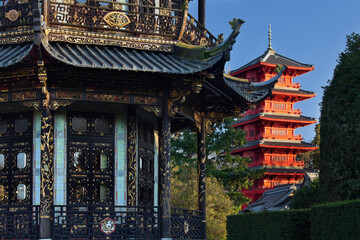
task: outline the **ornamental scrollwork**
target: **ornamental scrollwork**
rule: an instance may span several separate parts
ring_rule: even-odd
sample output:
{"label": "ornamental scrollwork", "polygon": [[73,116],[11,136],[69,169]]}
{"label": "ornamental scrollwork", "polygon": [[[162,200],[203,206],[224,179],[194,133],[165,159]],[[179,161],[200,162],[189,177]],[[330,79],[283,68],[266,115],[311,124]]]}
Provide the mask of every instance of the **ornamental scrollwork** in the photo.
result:
{"label": "ornamental scrollwork", "polygon": [[203,119],[204,116],[205,126],[205,130],[206,134],[210,134],[213,133],[214,129],[212,127],[213,124],[212,121],[209,120],[209,118],[205,117],[205,113],[200,113],[195,111],[194,114],[194,118],[195,124],[199,132],[201,132],[201,127]]}
{"label": "ornamental scrollwork", "polygon": [[50,218],[51,212],[50,212],[53,199],[53,174],[54,176],[53,167],[54,140],[53,129],[53,119],[51,115],[45,114],[45,110],[41,119],[41,175],[40,192],[41,202],[42,202],[40,210],[40,218]]}
{"label": "ornamental scrollwork", "polygon": [[41,102],[39,101],[26,101],[28,102],[23,102],[23,105],[26,107],[32,108],[36,110],[40,110]]}
{"label": "ornamental scrollwork", "polygon": [[168,113],[170,117],[173,116],[178,108],[178,106],[176,105],[184,103],[186,100],[186,96],[190,95],[192,91],[186,88],[178,88],[180,89],[175,89],[171,90],[169,94],[168,105],[168,109],[169,113]]}
{"label": "ornamental scrollwork", "polygon": [[70,101],[66,101],[52,100],[51,102],[50,109],[52,110],[56,110],[60,107],[65,107],[70,105],[74,102]]}
{"label": "ornamental scrollwork", "polygon": [[155,115],[159,117],[160,115],[161,117],[161,111],[160,107],[150,106],[143,106],[143,109],[149,112],[151,112],[155,114]]}

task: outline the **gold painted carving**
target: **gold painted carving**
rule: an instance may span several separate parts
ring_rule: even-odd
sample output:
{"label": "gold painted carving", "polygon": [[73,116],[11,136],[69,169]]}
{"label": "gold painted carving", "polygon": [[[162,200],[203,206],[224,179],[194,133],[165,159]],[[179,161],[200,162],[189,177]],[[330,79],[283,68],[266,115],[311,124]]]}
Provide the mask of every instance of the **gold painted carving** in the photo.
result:
{"label": "gold painted carving", "polygon": [[158,98],[156,97],[136,97],[138,96],[134,97],[134,103],[137,104],[156,105],[158,102]]}
{"label": "gold painted carving", "polygon": [[36,75],[36,71],[37,69],[33,67],[25,67],[14,71],[8,72],[2,71],[4,72],[0,72],[0,79],[5,78],[17,78],[27,76],[34,76]]}
{"label": "gold painted carving", "polygon": [[5,17],[9,19],[9,20],[13,22],[17,20],[20,15],[21,17],[21,12],[19,11],[17,11],[13,9],[13,10],[8,11],[10,12],[5,13]]}
{"label": "gold painted carving", "polygon": [[47,115],[41,117],[41,173],[40,194],[41,198],[40,218],[47,218],[51,216],[51,207],[53,200],[53,156],[54,144],[53,146],[54,140],[53,131],[52,116],[45,116]]}
{"label": "gold painted carving", "polygon": [[92,101],[112,102],[123,103],[129,103],[130,101],[130,97],[128,96],[119,95],[105,94],[96,94],[90,93],[92,94],[86,94],[86,99]]}
{"label": "gold painted carving", "polygon": [[[173,46],[168,43],[163,43],[160,41],[152,43],[152,42],[147,43],[131,41],[121,40],[122,38],[118,36],[114,39],[111,39],[109,35],[103,34],[103,38],[99,38],[99,36],[92,35],[92,33],[89,33],[89,36],[85,37],[79,36],[72,36],[61,34],[62,35],[54,34],[49,33],[49,41],[67,42],[71,43],[82,44],[107,45],[117,46],[135,49],[154,51],[171,52],[173,51]],[[72,34],[69,30],[66,34]]]}
{"label": "gold painted carving", "polygon": [[40,108],[40,101],[26,101],[28,102],[23,102],[23,105],[27,107],[34,108],[35,110],[39,110]]}
{"label": "gold painted carving", "polygon": [[106,14],[103,19],[110,27],[114,27],[116,26],[120,28],[121,28],[131,23],[129,17],[125,14],[121,12],[114,11]]}
{"label": "gold painted carving", "polygon": [[63,107],[71,105],[73,103],[70,101],[64,101],[52,100],[51,103],[50,109],[52,110],[56,110],[60,107]]}
{"label": "gold painted carving", "polygon": [[135,116],[131,116],[129,117],[128,128],[128,147],[127,151],[128,161],[128,180],[127,178],[128,196],[127,201],[129,206],[135,206],[136,204],[136,171],[137,167],[136,156],[136,121]]}
{"label": "gold painted carving", "polygon": [[185,88],[181,89],[174,89],[170,91],[169,95],[168,106],[169,116],[173,116],[174,115],[176,110],[177,110],[177,106],[176,108],[177,103],[181,103],[185,102],[186,96],[192,93],[191,92],[191,91]]}
{"label": "gold painted carving", "polygon": [[11,44],[15,43],[30,42],[34,40],[34,36],[32,35],[28,36],[20,36],[16,37],[2,38],[0,40],[0,44]]}
{"label": "gold painted carving", "polygon": [[155,114],[155,115],[159,117],[161,113],[160,108],[161,107],[149,106],[143,106],[143,109],[149,112],[151,112]]}
{"label": "gold painted carving", "polygon": [[32,100],[36,98],[36,92],[34,91],[28,91],[24,92],[17,92],[12,94],[12,101],[19,101],[28,100]]}
{"label": "gold painted carving", "polygon": [[214,129],[212,127],[212,123],[209,119],[204,116],[206,114],[204,113],[200,113],[195,111],[194,114],[194,116],[195,124],[199,132],[201,132],[202,117],[204,117],[205,125],[205,130],[206,134],[210,134],[213,133]]}
{"label": "gold painted carving", "polygon": [[0,94],[0,102],[8,102],[8,94],[4,93],[6,94]]}

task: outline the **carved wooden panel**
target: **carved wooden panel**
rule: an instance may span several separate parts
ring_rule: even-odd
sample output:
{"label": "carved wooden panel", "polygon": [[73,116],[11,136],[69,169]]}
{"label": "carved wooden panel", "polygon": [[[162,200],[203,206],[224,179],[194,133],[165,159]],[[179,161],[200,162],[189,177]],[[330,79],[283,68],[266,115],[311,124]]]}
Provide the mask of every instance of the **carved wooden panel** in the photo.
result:
{"label": "carved wooden panel", "polygon": [[113,204],[114,198],[114,133],[114,116],[107,114],[70,112],[68,115],[68,164],[68,204],[75,205],[84,205]]}
{"label": "carved wooden panel", "polygon": [[0,205],[21,205],[32,204],[32,113],[17,113],[15,114],[0,115],[0,194]]}
{"label": "carved wooden panel", "polygon": [[139,138],[138,147],[138,195],[139,193],[138,202],[138,206],[153,206],[154,202],[154,153],[154,126],[151,124],[140,120],[138,124],[138,129],[139,133],[138,140]]}

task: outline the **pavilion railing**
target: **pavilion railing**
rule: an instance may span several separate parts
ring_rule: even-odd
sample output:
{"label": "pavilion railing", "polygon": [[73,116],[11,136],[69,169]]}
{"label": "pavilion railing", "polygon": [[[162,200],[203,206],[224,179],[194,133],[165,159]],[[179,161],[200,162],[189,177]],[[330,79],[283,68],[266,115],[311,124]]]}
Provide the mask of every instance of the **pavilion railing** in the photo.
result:
{"label": "pavilion railing", "polygon": [[[88,235],[95,239],[144,239],[148,240],[155,239],[160,239],[159,220],[160,209],[156,207],[135,207],[113,206],[73,206],[55,205],[53,208],[53,239],[88,239]],[[110,223],[114,225],[112,226],[106,227]],[[110,219],[113,223],[109,222]]]}
{"label": "pavilion railing", "polygon": [[55,28],[66,28],[70,31],[78,30],[79,31],[90,31],[95,32],[100,29],[103,35],[107,33],[117,33],[121,32],[123,36],[148,37],[152,37],[156,36],[168,40],[173,40],[177,37],[182,25],[184,15],[183,10],[179,9],[168,8],[151,5],[150,2],[146,5],[103,0],[91,0],[87,1],[81,0],[66,0],[62,1],[52,0],[48,0],[48,27]]}
{"label": "pavilion railing", "polygon": [[171,208],[171,229],[172,239],[176,240],[179,239],[202,239],[201,233],[202,221],[201,216],[201,212],[196,210],[192,210],[176,208]]}
{"label": "pavilion railing", "polygon": [[38,227],[39,221],[39,206],[22,206],[19,205],[15,206],[0,206],[0,239],[38,239],[38,235],[39,231]]}
{"label": "pavilion railing", "polygon": [[193,45],[205,45],[211,47],[216,45],[219,44],[219,43],[216,37],[211,34],[206,28],[193,17],[189,14],[188,14],[186,23],[184,33],[182,37],[182,40],[188,44]]}

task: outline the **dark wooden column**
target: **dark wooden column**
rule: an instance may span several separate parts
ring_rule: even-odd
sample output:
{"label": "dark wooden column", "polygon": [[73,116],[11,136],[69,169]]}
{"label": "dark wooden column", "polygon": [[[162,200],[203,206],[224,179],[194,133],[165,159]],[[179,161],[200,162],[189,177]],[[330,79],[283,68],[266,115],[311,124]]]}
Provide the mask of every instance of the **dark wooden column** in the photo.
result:
{"label": "dark wooden column", "polygon": [[206,0],[199,0],[198,3],[198,18],[200,23],[205,27],[206,15]]}
{"label": "dark wooden column", "polygon": [[206,121],[204,114],[202,114],[201,117],[200,129],[198,129],[197,136],[197,145],[198,167],[198,207],[201,214],[202,223],[201,230],[202,239],[206,240],[206,132],[205,119]]}
{"label": "dark wooden column", "polygon": [[54,177],[54,168],[53,164],[54,152],[54,137],[53,116],[49,108],[50,102],[50,93],[48,90],[46,82],[47,80],[47,74],[45,66],[43,61],[38,61],[38,77],[41,85],[42,91],[42,97],[41,132],[41,159],[40,182],[40,209],[39,234],[40,239],[50,239],[52,236],[52,227],[51,214],[53,205]]}
{"label": "dark wooden column", "polygon": [[171,239],[171,216],[170,193],[170,172],[171,168],[170,157],[170,144],[171,124],[169,116],[168,97],[165,93],[163,104],[162,113],[161,135],[160,142],[160,187],[160,195],[161,217],[161,239]]}
{"label": "dark wooden column", "polygon": [[54,170],[53,166],[54,142],[53,116],[51,114],[50,110],[45,106],[42,111],[41,122],[41,172],[40,177],[41,181],[40,186],[40,239],[47,239],[51,238],[52,234],[51,213],[53,202],[53,182]]}
{"label": "dark wooden column", "polygon": [[136,137],[136,109],[131,107],[129,107],[127,112],[128,116],[128,122],[127,124],[128,128],[127,151],[127,202],[128,206],[136,206],[137,202],[136,203],[137,185],[137,179],[136,172],[137,174],[136,168],[137,170],[136,142],[137,138]]}

